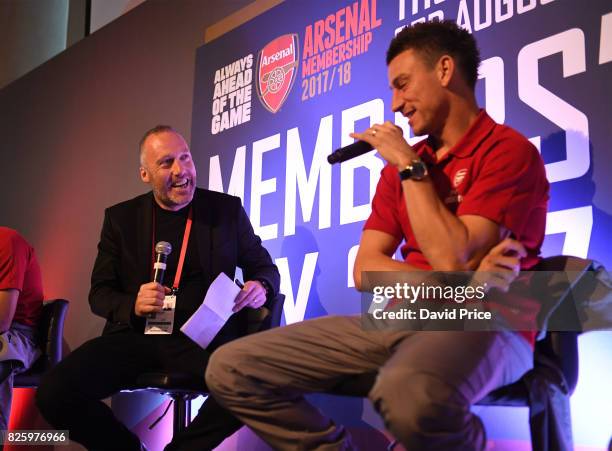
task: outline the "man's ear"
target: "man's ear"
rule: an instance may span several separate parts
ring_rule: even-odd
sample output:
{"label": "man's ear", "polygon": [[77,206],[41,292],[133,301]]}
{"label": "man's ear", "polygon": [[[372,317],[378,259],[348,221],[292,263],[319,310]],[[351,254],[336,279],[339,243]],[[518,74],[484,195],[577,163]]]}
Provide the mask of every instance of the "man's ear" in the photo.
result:
{"label": "man's ear", "polygon": [[139,170],[141,179],[143,182],[148,183],[150,182],[150,177],[148,172],[147,169],[141,166]]}
{"label": "man's ear", "polygon": [[440,83],[443,87],[448,87],[449,83],[453,77],[455,69],[455,62],[453,58],[449,55],[444,55],[438,60],[437,67],[437,72]]}

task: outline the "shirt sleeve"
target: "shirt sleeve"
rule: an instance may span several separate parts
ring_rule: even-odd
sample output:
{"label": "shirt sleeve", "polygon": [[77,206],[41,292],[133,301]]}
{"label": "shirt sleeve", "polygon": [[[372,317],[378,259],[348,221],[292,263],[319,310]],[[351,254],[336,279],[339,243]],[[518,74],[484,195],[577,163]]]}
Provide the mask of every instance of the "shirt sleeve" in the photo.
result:
{"label": "shirt sleeve", "polygon": [[398,196],[402,196],[400,183],[398,174],[394,167],[388,165],[383,168],[372,202],[372,211],[364,226],[365,229],[382,231],[395,237],[400,240],[403,239],[403,235],[401,225],[399,220],[398,201]]}
{"label": "shirt sleeve", "polygon": [[2,233],[0,237],[0,289],[17,289],[22,291],[26,269],[27,268],[29,251],[28,246],[22,238],[17,233]]}
{"label": "shirt sleeve", "polygon": [[546,179],[543,162],[536,148],[525,139],[514,142],[510,140],[502,141],[492,149],[484,159],[473,184],[465,194],[457,212],[457,216],[468,215],[478,215],[489,219],[507,228],[517,236],[521,236],[531,217],[530,213],[542,203],[547,201],[547,195],[548,183]]}

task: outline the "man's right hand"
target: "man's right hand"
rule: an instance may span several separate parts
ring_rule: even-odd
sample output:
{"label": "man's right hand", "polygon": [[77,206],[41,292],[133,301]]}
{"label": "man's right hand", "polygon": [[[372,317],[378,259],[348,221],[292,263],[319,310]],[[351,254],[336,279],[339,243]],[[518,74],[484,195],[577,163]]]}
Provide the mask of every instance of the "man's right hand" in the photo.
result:
{"label": "man's right hand", "polygon": [[165,287],[156,282],[150,282],[140,286],[134,307],[134,311],[137,316],[144,317],[151,313],[162,312],[164,296],[172,291],[167,287]]}

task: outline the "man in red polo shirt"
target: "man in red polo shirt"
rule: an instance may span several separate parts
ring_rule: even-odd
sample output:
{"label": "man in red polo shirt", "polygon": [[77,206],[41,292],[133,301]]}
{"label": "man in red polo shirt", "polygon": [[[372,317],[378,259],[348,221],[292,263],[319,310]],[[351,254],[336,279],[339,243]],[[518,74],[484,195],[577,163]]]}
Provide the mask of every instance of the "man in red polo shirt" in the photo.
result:
{"label": "man in red polo shirt", "polygon": [[[533,144],[514,130],[496,123],[477,105],[474,92],[480,58],[474,37],[451,21],[420,23],[404,29],[393,39],[387,53],[388,75],[393,94],[392,109],[406,116],[415,134],[429,137],[413,147],[406,142],[399,127],[390,122],[375,125],[352,137],[369,142],[387,161],[374,197],[371,215],[365,225],[355,263],[354,276],[356,287],[361,290],[363,271],[493,271],[507,282],[515,277],[520,265],[523,270],[535,265],[544,236],[548,191],[543,162]],[[493,389],[517,381],[533,364],[533,333],[465,331],[364,330],[358,317],[327,317],[299,323],[236,341],[219,349],[210,359],[206,382],[216,399],[276,449],[351,449],[349,434],[307,403],[302,394],[310,392],[328,392],[354,377],[376,372],[376,380],[368,395],[390,431],[409,450],[484,449],[486,443],[483,425],[469,407]],[[527,323],[534,323],[538,306],[524,299],[520,307]],[[402,241],[403,262],[391,258]],[[503,239],[511,235],[519,241]]]}
{"label": "man in red polo shirt", "polygon": [[33,249],[18,232],[10,228],[0,227],[0,430],[7,430],[12,396],[12,383],[14,375],[26,369],[33,363],[40,353],[35,344],[35,327],[41,311],[43,298],[42,282],[40,269]]}

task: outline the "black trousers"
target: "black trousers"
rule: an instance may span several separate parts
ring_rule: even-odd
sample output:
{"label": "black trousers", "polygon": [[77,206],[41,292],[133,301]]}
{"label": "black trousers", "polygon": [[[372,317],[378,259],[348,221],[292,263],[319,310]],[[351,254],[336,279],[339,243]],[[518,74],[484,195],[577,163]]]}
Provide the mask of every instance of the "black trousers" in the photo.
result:
{"label": "black trousers", "polygon": [[[145,372],[168,371],[185,373],[194,375],[202,380],[202,389],[206,390],[204,375],[210,354],[183,335],[149,335],[129,330],[98,337],[86,342],[63,360],[45,377],[37,391],[36,402],[43,416],[55,429],[69,429],[71,439],[80,443],[90,450],[140,450],[140,439],[115,418],[112,411],[102,400],[123,389],[134,385],[138,375]],[[174,437],[166,450],[209,450],[215,447],[240,427],[241,423],[209,397],[200,410],[197,416],[185,432]]]}

